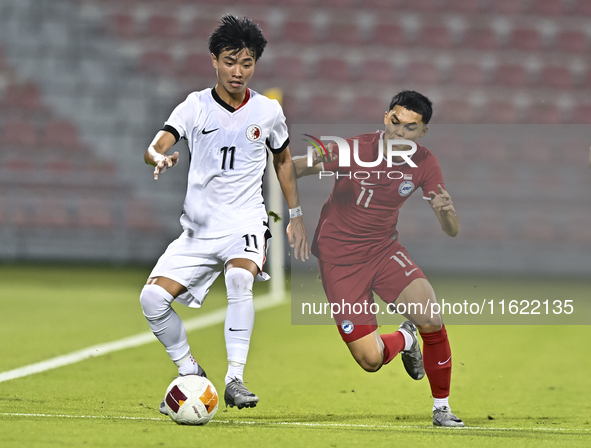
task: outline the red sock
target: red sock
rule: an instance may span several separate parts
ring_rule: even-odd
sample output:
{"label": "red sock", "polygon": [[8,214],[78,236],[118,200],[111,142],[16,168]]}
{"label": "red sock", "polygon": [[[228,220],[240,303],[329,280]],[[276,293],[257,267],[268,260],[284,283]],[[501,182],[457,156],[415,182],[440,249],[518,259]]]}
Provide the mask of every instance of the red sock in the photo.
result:
{"label": "red sock", "polygon": [[384,359],[383,361],[383,365],[388,364],[398,353],[404,349],[405,345],[405,339],[403,334],[399,330],[389,334],[380,335],[380,336],[384,343],[384,351],[383,355]]}
{"label": "red sock", "polygon": [[430,333],[421,333],[423,344],[423,362],[426,374],[430,383],[432,394],[434,398],[445,398],[449,396],[450,390],[452,364],[451,359],[451,351],[445,327],[444,325],[441,330]]}

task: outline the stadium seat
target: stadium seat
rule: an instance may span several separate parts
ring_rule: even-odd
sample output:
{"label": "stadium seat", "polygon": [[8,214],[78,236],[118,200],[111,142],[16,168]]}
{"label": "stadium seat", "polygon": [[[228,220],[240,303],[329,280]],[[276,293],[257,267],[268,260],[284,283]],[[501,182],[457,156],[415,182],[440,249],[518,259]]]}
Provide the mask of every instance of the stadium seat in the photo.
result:
{"label": "stadium seat", "polygon": [[496,33],[492,28],[484,27],[472,27],[467,30],[464,37],[464,44],[469,48],[480,50],[495,50],[499,45]]}
{"label": "stadium seat", "polygon": [[36,198],[33,213],[31,217],[30,225],[37,227],[47,227],[51,228],[56,227],[66,227],[70,224],[70,220],[66,200],[56,194],[57,195],[45,196],[40,196]]}
{"label": "stadium seat", "polygon": [[376,123],[376,125],[382,125],[384,112],[388,107],[388,99],[375,96],[360,95],[354,98],[350,114],[352,118],[362,122]]}
{"label": "stadium seat", "polygon": [[208,53],[191,53],[184,58],[184,64],[179,73],[179,75],[192,76],[197,76],[210,77],[214,75],[215,71],[212,62],[211,55]]}
{"label": "stadium seat", "polygon": [[0,107],[3,111],[3,115],[33,115],[43,111],[39,88],[37,84],[30,82],[24,82],[26,83],[10,84],[6,88],[3,101],[0,102]]}
{"label": "stadium seat", "polygon": [[178,20],[176,16],[156,14],[150,16],[148,19],[146,29],[146,36],[151,38],[166,39],[176,39],[181,37],[182,31]]}
{"label": "stadium seat", "polygon": [[339,82],[346,82],[353,79],[353,73],[349,63],[347,60],[335,57],[323,57],[318,61],[317,74],[318,78],[330,81]]}
{"label": "stadium seat", "polygon": [[77,225],[84,228],[106,230],[113,229],[114,227],[113,219],[111,209],[111,205],[108,199],[91,197],[81,197],[79,203],[77,210],[76,221]]}
{"label": "stadium seat", "polygon": [[584,16],[591,16],[591,3],[587,0],[576,0],[576,1],[573,8],[573,12],[575,15]]}
{"label": "stadium seat", "polygon": [[587,33],[580,31],[566,29],[558,33],[556,39],[556,49],[563,51],[577,53],[584,53],[591,50],[589,35]]}
{"label": "stadium seat", "polygon": [[436,12],[442,9],[443,5],[441,0],[410,0],[405,3],[404,9],[424,13],[429,13]]}
{"label": "stadium seat", "polygon": [[289,80],[302,80],[308,77],[308,71],[306,62],[297,56],[280,56],[274,59],[274,72],[277,78]]}
{"label": "stadium seat", "polygon": [[155,231],[160,229],[161,227],[156,218],[153,210],[148,202],[136,198],[132,198],[127,201],[125,208],[124,224],[133,230],[146,231]]}
{"label": "stadium seat", "polygon": [[547,66],[542,69],[540,77],[540,85],[544,87],[548,87],[556,89],[567,90],[573,88],[574,86],[573,74],[569,68],[564,66]]}
{"label": "stadium seat", "polygon": [[418,45],[439,49],[444,49],[453,47],[455,43],[451,31],[448,27],[439,25],[430,25],[421,28],[418,40]]}
{"label": "stadium seat", "polygon": [[310,99],[310,108],[309,112],[311,117],[317,120],[327,120],[327,122],[332,122],[346,115],[346,110],[342,107],[341,102],[338,96],[319,94],[321,95],[313,95]]}
{"label": "stadium seat", "polygon": [[483,123],[500,124],[509,124],[520,123],[521,117],[518,113],[517,109],[514,104],[508,101],[498,101],[494,100],[487,103],[484,116]]}
{"label": "stadium seat", "polygon": [[211,34],[216,28],[218,25],[218,18],[209,18],[197,15],[191,24],[190,30],[187,34],[192,37],[206,41]]}
{"label": "stadium seat", "polygon": [[358,45],[363,43],[363,38],[360,32],[360,29],[357,22],[341,23],[337,22],[333,22],[329,25],[326,38],[330,42],[343,45]]}
{"label": "stadium seat", "polygon": [[296,20],[286,20],[282,27],[283,32],[282,36],[285,41],[301,44],[312,44],[317,42],[316,32],[314,26],[310,21]]}
{"label": "stadium seat", "polygon": [[531,12],[534,14],[556,16],[566,13],[566,0],[532,0],[531,8]]}
{"label": "stadium seat", "polygon": [[477,121],[475,112],[469,102],[461,99],[447,99],[440,103],[436,110],[436,115],[435,120],[437,123],[450,124],[458,124],[473,123]]}
{"label": "stadium seat", "polygon": [[317,4],[313,6],[321,7],[338,9],[342,9],[353,8],[359,5],[361,3],[357,0],[319,0]]}
{"label": "stadium seat", "polygon": [[42,144],[50,148],[58,148],[70,150],[82,148],[79,138],[76,126],[71,122],[64,120],[56,120],[54,121],[47,121],[44,125],[42,136]]}
{"label": "stadium seat", "polygon": [[0,140],[0,145],[23,149],[31,149],[39,144],[38,132],[34,124],[28,121],[6,121],[3,126],[2,133]]}
{"label": "stadium seat", "polygon": [[[459,137],[453,132],[449,132],[448,127],[444,126],[438,129],[438,135],[433,149],[437,157],[443,160],[451,162],[459,162],[464,160],[466,150],[463,139]],[[446,112],[442,111],[442,117],[445,118]]]}
{"label": "stadium seat", "polygon": [[526,87],[529,82],[527,71],[524,66],[515,64],[505,64],[497,67],[495,71],[495,83],[504,86],[516,88],[517,87]]}
{"label": "stadium seat", "polygon": [[487,84],[489,80],[484,68],[480,64],[474,63],[459,63],[453,66],[451,81],[456,84],[474,86],[481,86]]}
{"label": "stadium seat", "polygon": [[377,59],[368,59],[364,60],[361,66],[361,76],[363,81],[370,81],[378,83],[391,83],[396,81],[395,71],[390,61],[381,58]]}
{"label": "stadium seat", "polygon": [[374,32],[374,42],[379,45],[385,45],[391,47],[404,47],[407,43],[405,37],[405,33],[403,27],[395,24],[382,24],[375,27]]}
{"label": "stadium seat", "polygon": [[419,84],[434,85],[438,84],[441,79],[436,65],[429,61],[414,61],[407,64],[405,71],[405,79],[415,82]]}
{"label": "stadium seat", "polygon": [[542,39],[540,34],[537,30],[533,29],[523,29],[519,28],[513,30],[510,34],[508,44],[509,48],[522,50],[525,51],[538,51],[542,49],[543,45]]}
{"label": "stadium seat", "polygon": [[172,75],[176,70],[173,57],[169,51],[161,50],[148,50],[141,55],[140,65],[141,69],[151,74],[160,75]]}
{"label": "stadium seat", "polygon": [[569,123],[578,124],[591,124],[591,102],[586,104],[578,104],[574,109]]}
{"label": "stadium seat", "polygon": [[128,13],[122,12],[117,12],[109,15],[106,21],[108,30],[117,37],[121,39],[130,39],[136,37],[137,33],[134,15]]}
{"label": "stadium seat", "polygon": [[527,12],[528,7],[528,3],[521,0],[495,0],[491,2],[491,12],[498,14],[504,14],[509,15],[518,14],[522,13]]}
{"label": "stadium seat", "polygon": [[458,13],[474,13],[483,12],[488,5],[484,3],[477,0],[447,0],[445,7],[446,11],[452,11]]}
{"label": "stadium seat", "polygon": [[534,124],[557,124],[562,123],[562,120],[560,110],[558,106],[554,104],[539,103],[537,104],[531,105],[528,111],[528,115],[527,122]]}
{"label": "stadium seat", "polygon": [[559,236],[555,225],[552,219],[552,214],[546,213],[548,211],[538,208],[526,209],[521,211],[520,216],[521,227],[520,228],[520,235],[523,239],[545,242],[550,241]]}
{"label": "stadium seat", "polygon": [[519,139],[518,148],[513,148],[512,159],[527,163],[528,165],[531,163],[541,163],[546,164],[553,162],[557,159],[554,155],[551,142],[543,136],[533,135],[526,135]]}

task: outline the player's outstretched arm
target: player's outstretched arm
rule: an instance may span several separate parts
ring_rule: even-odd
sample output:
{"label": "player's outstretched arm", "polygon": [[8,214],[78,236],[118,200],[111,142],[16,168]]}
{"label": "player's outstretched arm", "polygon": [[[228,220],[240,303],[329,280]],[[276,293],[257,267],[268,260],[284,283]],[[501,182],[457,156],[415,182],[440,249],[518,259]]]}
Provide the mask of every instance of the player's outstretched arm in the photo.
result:
{"label": "player's outstretched arm", "polygon": [[428,193],[431,198],[429,202],[439,221],[442,229],[447,235],[454,237],[459,233],[459,218],[453,206],[453,203],[449,194],[439,183],[438,185],[439,194],[432,191]]}
{"label": "player's outstretched arm", "polygon": [[[308,259],[310,251],[309,247],[307,234],[304,226],[297,186],[295,165],[292,162],[291,154],[288,147],[279,154],[273,154],[273,163],[282,191],[290,209],[290,230],[288,233],[290,246],[294,249],[295,258],[304,261]],[[291,217],[291,210],[300,209],[300,215]]]}
{"label": "player's outstretched arm", "polygon": [[322,166],[321,162],[325,162],[335,160],[338,156],[333,152],[333,146],[331,142],[328,146],[328,150],[329,158],[321,157],[319,153],[315,151],[312,154],[312,166],[308,166],[308,156],[294,156],[292,159],[296,174],[297,179],[298,178],[306,176],[318,174],[322,171]]}
{"label": "player's outstretched arm", "polygon": [[144,159],[145,163],[155,167],[154,172],[154,179],[158,181],[158,175],[164,172],[178,163],[179,153],[175,152],[172,156],[166,156],[167,151],[177,142],[174,136],[171,132],[161,130],[156,135],[144,155]]}

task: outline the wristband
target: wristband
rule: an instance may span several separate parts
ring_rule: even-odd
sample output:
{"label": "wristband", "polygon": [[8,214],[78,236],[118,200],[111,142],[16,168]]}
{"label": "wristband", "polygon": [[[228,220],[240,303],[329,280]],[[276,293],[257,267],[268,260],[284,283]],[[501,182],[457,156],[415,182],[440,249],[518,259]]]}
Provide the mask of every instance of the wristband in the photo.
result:
{"label": "wristband", "polygon": [[298,207],[292,208],[290,210],[290,219],[292,219],[298,217],[303,216],[301,206],[296,206]]}

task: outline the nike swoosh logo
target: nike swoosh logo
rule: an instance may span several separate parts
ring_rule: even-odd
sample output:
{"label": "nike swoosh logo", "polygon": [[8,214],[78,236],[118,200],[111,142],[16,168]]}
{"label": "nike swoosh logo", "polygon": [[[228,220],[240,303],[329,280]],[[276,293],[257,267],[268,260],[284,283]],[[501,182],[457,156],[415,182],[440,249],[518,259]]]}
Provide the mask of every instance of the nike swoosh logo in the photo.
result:
{"label": "nike swoosh logo", "polygon": [[450,361],[451,360],[451,356],[448,358],[449,359],[443,362],[438,362],[439,365],[443,365]]}
{"label": "nike swoosh logo", "polygon": [[234,329],[230,327],[229,330],[230,331],[247,331],[247,329]]}
{"label": "nike swoosh logo", "polygon": [[361,185],[368,186],[377,186],[378,184],[371,183],[365,182],[365,179],[361,180]]}
{"label": "nike swoosh logo", "polygon": [[250,250],[247,248],[245,248],[244,251],[258,254],[259,252],[260,251]]}
{"label": "nike swoosh logo", "polygon": [[217,128],[215,129],[206,131],[205,129],[202,130],[202,134],[208,134],[215,131],[219,130],[219,128]]}
{"label": "nike swoosh logo", "polygon": [[405,275],[408,276],[412,274],[412,273],[418,269],[419,268],[416,268],[412,269],[413,270],[406,272],[408,271],[405,271]]}

